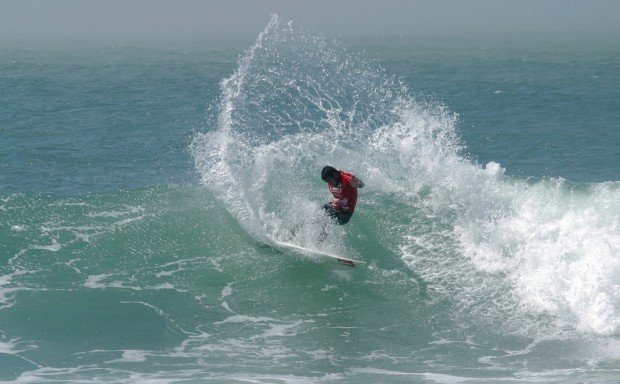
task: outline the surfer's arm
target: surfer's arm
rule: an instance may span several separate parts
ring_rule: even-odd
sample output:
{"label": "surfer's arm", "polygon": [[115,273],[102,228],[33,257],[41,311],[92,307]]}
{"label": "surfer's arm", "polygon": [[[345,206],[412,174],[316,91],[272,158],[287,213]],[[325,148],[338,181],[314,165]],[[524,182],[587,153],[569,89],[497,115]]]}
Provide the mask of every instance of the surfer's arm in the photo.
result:
{"label": "surfer's arm", "polygon": [[355,188],[363,188],[365,185],[365,183],[360,179],[353,175],[352,179],[351,177],[350,185]]}

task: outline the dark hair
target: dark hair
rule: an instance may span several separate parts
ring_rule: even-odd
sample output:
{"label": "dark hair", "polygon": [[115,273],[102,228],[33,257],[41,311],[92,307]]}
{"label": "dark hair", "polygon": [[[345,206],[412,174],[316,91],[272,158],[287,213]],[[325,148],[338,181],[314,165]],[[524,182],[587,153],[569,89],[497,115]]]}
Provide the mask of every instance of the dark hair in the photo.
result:
{"label": "dark hair", "polygon": [[328,176],[329,177],[333,177],[339,174],[338,170],[330,166],[326,166],[322,169],[321,176],[321,177],[323,181],[327,181]]}

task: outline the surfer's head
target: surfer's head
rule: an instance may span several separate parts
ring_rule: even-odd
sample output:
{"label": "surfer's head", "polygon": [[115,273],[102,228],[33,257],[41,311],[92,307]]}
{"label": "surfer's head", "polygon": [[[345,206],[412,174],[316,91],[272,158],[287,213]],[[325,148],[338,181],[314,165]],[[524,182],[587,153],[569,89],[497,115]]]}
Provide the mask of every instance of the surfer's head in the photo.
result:
{"label": "surfer's head", "polygon": [[334,168],[330,166],[326,166],[322,169],[321,176],[322,180],[331,184],[338,184],[340,181],[340,175],[339,171]]}

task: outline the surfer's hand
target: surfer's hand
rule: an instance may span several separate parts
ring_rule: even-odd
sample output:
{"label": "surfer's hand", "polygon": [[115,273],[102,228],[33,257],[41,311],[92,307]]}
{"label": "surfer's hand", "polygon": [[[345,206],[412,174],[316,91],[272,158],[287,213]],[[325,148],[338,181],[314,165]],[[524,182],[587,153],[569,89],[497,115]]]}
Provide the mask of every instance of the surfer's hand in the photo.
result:
{"label": "surfer's hand", "polygon": [[353,176],[353,178],[351,180],[350,185],[355,188],[361,188],[365,186],[364,182],[355,176]]}

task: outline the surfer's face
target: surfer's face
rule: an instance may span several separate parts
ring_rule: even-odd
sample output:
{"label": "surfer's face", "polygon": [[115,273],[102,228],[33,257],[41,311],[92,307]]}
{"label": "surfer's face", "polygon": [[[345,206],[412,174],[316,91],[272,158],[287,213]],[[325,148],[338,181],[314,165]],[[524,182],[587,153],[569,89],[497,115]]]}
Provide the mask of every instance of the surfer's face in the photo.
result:
{"label": "surfer's face", "polygon": [[326,180],[329,184],[335,185],[339,184],[340,179],[339,175],[335,174],[334,174],[327,177]]}

